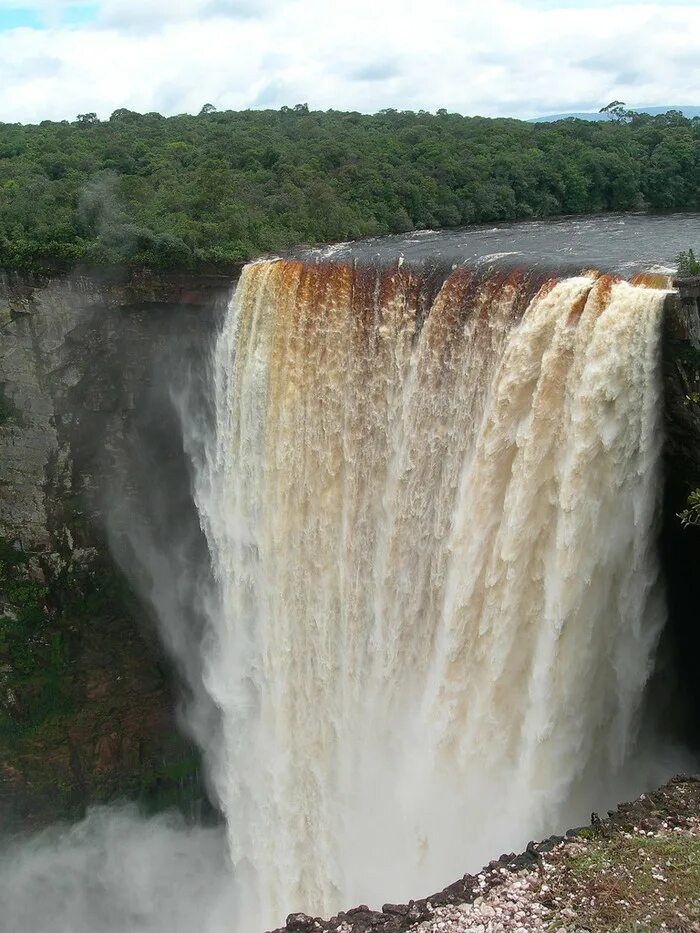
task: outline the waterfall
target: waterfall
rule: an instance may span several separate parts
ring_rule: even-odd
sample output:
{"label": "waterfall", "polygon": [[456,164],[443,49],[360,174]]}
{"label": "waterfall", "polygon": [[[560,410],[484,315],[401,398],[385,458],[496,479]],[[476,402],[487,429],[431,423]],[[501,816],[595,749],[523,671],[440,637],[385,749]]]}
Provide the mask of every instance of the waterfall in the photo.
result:
{"label": "waterfall", "polygon": [[401,265],[370,268],[348,262],[279,260],[247,265],[229,308],[214,356],[215,435],[196,471],[196,500],[213,559],[219,601],[206,659],[206,686],[222,712],[222,736],[212,776],[227,819],[243,931],[278,925],[293,909],[322,914],[350,906],[426,895],[492,858],[585,816],[632,759],[643,692],[665,614],[654,540],[660,490],[660,327],[665,292],[592,272],[561,280],[509,271],[485,273],[458,266],[438,279]]}

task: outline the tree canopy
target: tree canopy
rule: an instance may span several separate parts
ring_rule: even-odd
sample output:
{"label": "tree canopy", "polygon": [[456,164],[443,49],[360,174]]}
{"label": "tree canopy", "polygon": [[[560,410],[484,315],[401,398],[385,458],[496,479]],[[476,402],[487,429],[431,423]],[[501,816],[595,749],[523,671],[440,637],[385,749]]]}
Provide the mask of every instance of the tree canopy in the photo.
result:
{"label": "tree canopy", "polygon": [[610,210],[700,210],[700,119],[691,121],[674,112],[656,117],[631,113],[630,119],[593,122],[570,119],[542,125],[509,119],[468,118],[442,110],[435,114],[386,110],[376,114],[310,111],[305,103],[275,111],[220,112],[206,103],[199,114],[165,118],[157,113],[141,114],[122,108],[103,122],[92,113],[80,114],[74,122],[43,122],[39,125],[0,124],[0,266],[16,268],[67,267],[78,262],[134,264],[168,268],[220,266],[301,243],[316,243],[426,228]]}

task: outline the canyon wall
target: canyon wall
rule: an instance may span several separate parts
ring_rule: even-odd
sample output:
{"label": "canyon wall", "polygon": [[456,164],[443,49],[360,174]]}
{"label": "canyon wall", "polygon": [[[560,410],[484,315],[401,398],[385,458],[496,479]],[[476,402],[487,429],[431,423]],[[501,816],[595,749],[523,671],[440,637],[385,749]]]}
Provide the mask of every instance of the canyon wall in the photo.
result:
{"label": "canyon wall", "polygon": [[137,600],[108,547],[109,514],[120,508],[137,508],[140,500],[165,487],[181,496],[172,506],[188,519],[189,481],[168,389],[175,369],[200,364],[233,281],[216,276],[84,274],[48,279],[4,275],[0,280],[0,741],[0,828],[43,823],[60,815],[79,815],[87,803],[123,796],[136,797],[158,806],[178,799],[183,804],[201,797],[198,753],[176,724],[176,676],[163,655],[148,606]]}
{"label": "canyon wall", "polygon": [[684,527],[678,514],[687,508],[688,494],[700,486],[700,278],[677,280],[677,294],[667,298],[663,342],[665,422],[663,525],[660,544],[668,607],[668,622],[658,657],[658,676],[671,678],[676,688],[675,706],[663,715],[660,728],[674,731],[686,742],[695,747],[700,746],[700,679],[696,662],[700,654],[700,630],[697,624],[698,589],[697,574],[700,567],[700,529],[695,525]]}

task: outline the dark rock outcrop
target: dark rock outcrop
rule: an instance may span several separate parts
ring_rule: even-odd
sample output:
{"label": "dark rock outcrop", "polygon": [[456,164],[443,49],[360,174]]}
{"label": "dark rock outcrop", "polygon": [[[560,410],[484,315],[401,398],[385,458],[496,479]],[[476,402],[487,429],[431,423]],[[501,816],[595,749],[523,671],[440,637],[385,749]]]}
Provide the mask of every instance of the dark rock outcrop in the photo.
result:
{"label": "dark rock outcrop", "polygon": [[673,708],[664,710],[664,728],[673,727],[682,741],[700,746],[700,677],[697,660],[700,655],[700,629],[697,625],[697,569],[700,565],[700,528],[693,526],[684,527],[678,515],[687,507],[689,493],[700,487],[700,279],[679,279],[675,284],[679,293],[667,301],[663,342],[664,391],[665,397],[664,500],[660,547],[665,576],[668,607],[668,623],[658,655],[658,677],[676,688]]}

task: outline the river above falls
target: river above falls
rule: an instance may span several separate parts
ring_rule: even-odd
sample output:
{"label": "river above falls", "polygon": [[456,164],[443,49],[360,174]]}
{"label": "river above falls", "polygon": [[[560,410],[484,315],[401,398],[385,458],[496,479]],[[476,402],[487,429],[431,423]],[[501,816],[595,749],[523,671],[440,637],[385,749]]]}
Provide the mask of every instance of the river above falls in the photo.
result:
{"label": "river above falls", "polygon": [[379,237],[294,251],[292,255],[306,259],[310,258],[388,263],[401,260],[418,265],[428,262],[489,264],[502,262],[528,268],[545,267],[568,272],[594,267],[602,271],[627,275],[643,272],[674,272],[679,252],[700,248],[700,213],[656,215],[635,213],[571,217],[468,227],[452,230],[420,230],[405,234]]}

